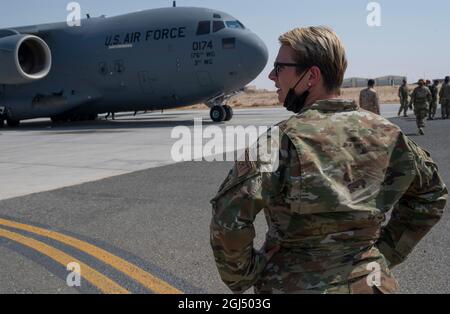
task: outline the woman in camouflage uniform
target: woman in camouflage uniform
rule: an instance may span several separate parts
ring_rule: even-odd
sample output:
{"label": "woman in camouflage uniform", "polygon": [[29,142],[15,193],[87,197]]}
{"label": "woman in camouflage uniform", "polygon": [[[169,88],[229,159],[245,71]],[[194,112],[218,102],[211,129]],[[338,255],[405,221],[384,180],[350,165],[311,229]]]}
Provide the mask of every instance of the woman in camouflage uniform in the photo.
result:
{"label": "woman in camouflage uniform", "polygon": [[[247,151],[244,160],[236,162],[211,202],[213,206],[210,234],[211,244],[219,274],[226,285],[235,293],[241,293],[253,286],[258,293],[392,293],[398,288],[390,269],[403,261],[419,241],[441,218],[448,194],[447,190],[430,155],[405,136],[399,128],[377,114],[361,110],[354,101],[337,99],[347,65],[344,46],[333,31],[323,27],[296,28],[280,37],[281,47],[269,78],[275,82],[279,99],[287,109],[296,113],[291,118],[278,124],[279,131],[268,134],[280,142],[278,167],[267,173],[267,158],[251,159]],[[263,210],[268,226],[265,245],[258,251],[252,246],[255,236],[254,219]],[[382,224],[391,209],[393,212],[388,224]],[[257,144],[263,148],[267,142],[261,141]]]}

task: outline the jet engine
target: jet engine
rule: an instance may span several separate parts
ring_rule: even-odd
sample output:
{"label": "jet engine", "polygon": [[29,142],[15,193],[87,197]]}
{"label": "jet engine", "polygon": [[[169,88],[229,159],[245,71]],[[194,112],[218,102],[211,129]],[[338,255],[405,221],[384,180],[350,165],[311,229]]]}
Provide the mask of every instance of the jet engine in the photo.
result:
{"label": "jet engine", "polygon": [[52,59],[50,49],[44,40],[34,35],[18,34],[0,38],[0,84],[4,84],[8,85],[15,84],[23,84],[35,81],[44,78],[50,72]]}

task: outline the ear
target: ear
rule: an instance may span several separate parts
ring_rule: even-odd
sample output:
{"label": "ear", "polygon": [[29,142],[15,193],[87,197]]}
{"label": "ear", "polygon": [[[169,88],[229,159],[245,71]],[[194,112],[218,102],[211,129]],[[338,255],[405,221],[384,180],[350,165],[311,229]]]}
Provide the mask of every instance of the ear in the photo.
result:
{"label": "ear", "polygon": [[322,79],[322,74],[320,68],[316,66],[312,66],[309,71],[310,73],[308,78],[308,82],[307,82],[309,86],[315,86],[321,83]]}

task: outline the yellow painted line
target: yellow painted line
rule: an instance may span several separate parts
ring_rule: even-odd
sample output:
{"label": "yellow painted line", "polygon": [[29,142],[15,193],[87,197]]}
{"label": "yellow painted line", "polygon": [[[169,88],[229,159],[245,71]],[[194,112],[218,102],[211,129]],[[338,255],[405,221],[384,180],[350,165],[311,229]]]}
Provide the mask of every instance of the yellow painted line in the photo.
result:
{"label": "yellow painted line", "polygon": [[112,294],[129,294],[129,291],[125,289],[110,279],[80,261],[69,255],[44,243],[22,235],[0,228],[0,237],[6,238],[29,247],[51,258],[66,267],[70,263],[79,263],[81,272],[80,276],[84,278],[92,284],[100,289],[103,293]]}
{"label": "yellow painted line", "polygon": [[60,242],[73,247],[88,254],[109,265],[120,271],[130,277],[155,293],[168,294],[182,294],[182,292],[174,287],[147,272],[133,264],[127,261],[91,244],[69,236],[56,232],[37,227],[16,222],[0,218],[0,225],[6,226],[30,232],[53,239]]}

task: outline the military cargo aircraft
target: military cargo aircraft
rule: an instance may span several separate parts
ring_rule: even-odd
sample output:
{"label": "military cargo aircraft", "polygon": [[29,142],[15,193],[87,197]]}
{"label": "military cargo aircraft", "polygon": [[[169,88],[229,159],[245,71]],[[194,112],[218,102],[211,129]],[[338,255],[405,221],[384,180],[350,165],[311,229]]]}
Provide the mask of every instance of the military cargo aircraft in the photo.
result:
{"label": "military cargo aircraft", "polygon": [[143,11],[112,17],[83,18],[80,26],[69,26],[67,22],[0,29],[0,126],[6,121],[10,127],[17,127],[21,120],[48,117],[54,122],[68,121],[95,120],[100,113],[175,108],[204,102],[211,108],[210,115],[214,122],[229,121],[233,114],[231,107],[226,104],[227,98],[257,77],[266,65],[268,58],[267,48],[259,37],[230,15],[213,9],[185,7],[169,7]]}

